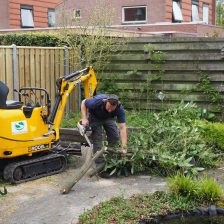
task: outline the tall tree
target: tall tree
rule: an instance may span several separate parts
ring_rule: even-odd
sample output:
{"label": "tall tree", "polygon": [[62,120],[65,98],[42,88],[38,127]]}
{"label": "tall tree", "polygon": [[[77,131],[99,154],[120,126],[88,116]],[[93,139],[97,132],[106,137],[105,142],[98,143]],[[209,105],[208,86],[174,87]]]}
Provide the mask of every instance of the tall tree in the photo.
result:
{"label": "tall tree", "polygon": [[224,10],[223,1],[221,0],[217,0],[216,9],[216,25],[223,26],[224,26]]}

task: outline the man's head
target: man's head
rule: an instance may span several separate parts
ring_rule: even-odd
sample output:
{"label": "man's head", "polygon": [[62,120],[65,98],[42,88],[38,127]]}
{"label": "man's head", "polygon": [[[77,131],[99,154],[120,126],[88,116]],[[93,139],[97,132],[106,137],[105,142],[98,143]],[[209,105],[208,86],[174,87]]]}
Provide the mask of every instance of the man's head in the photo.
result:
{"label": "man's head", "polygon": [[105,107],[106,111],[110,113],[111,112],[115,111],[120,105],[120,102],[118,96],[114,95],[115,94],[110,94],[110,96],[109,94],[105,100]]}

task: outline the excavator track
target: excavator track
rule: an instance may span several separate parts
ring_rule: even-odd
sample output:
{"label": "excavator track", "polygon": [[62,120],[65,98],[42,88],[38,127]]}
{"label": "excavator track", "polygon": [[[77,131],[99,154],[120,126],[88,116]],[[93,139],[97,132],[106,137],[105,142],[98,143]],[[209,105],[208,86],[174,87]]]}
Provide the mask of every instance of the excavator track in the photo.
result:
{"label": "excavator track", "polygon": [[65,170],[67,166],[67,161],[65,156],[61,154],[50,154],[34,159],[17,162],[14,162],[7,165],[4,169],[3,174],[3,178],[11,183],[20,183],[40,178],[46,176],[52,175],[58,173],[59,173]]}

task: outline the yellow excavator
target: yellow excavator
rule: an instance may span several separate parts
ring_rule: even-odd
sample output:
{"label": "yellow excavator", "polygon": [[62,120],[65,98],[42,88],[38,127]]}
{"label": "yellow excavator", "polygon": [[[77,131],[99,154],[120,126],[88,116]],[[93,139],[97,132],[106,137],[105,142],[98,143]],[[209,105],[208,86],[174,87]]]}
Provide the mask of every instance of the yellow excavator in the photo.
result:
{"label": "yellow excavator", "polygon": [[12,183],[19,183],[58,173],[64,171],[67,166],[67,161],[66,156],[63,150],[58,150],[57,147],[59,140],[59,130],[69,95],[75,87],[81,83],[84,83],[84,90],[85,98],[89,98],[93,96],[96,90],[97,82],[95,73],[92,67],[89,67],[82,70],[74,72],[66,76],[59,78],[56,82],[57,90],[55,104],[51,112],[51,101],[49,95],[45,89],[32,87],[24,87],[17,91],[19,95],[19,101],[7,101],[7,97],[9,89],[4,83],[0,81],[0,121],[1,125],[0,132],[0,169],[4,179]]}

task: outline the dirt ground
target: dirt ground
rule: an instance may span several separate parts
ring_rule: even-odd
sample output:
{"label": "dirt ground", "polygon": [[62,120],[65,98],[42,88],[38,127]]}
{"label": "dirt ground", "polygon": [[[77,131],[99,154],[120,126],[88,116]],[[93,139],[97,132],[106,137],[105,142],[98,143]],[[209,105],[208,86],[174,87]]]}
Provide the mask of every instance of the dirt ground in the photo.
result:
{"label": "dirt ground", "polygon": [[0,197],[0,223],[3,224],[74,224],[78,222],[78,218],[81,213],[87,209],[89,209],[98,204],[99,202],[107,200],[115,196],[123,195],[128,197],[134,194],[146,192],[152,192],[156,190],[161,190],[165,189],[165,179],[156,177],[146,176],[134,176],[117,178],[105,179],[94,177],[89,179],[87,175],[75,186],[69,194],[65,195],[60,194],[60,187],[64,180],[76,172],[80,166],[80,163],[78,166],[72,167],[63,173],[16,185],[11,185],[7,186],[8,194],[5,196]]}

